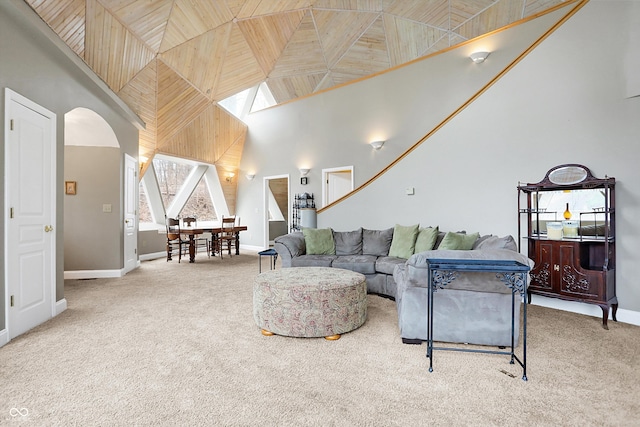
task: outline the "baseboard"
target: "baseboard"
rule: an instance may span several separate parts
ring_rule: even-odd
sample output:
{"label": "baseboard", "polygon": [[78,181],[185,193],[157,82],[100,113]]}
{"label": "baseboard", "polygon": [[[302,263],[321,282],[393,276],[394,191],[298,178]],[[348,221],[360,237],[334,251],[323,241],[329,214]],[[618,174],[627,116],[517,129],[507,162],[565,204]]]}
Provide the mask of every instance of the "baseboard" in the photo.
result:
{"label": "baseboard", "polygon": [[60,314],[66,310],[67,308],[67,300],[64,298],[63,298],[55,303],[55,310],[54,317]]}
{"label": "baseboard", "polygon": [[108,278],[118,278],[124,276],[124,269],[118,270],[89,270],[67,271],[64,272],[64,279],[85,279]]}
{"label": "baseboard", "polygon": [[240,250],[244,250],[249,251],[256,252],[256,253],[261,251],[265,249],[263,246],[244,245],[243,245],[241,243],[240,248]]}
{"label": "baseboard", "polygon": [[146,254],[139,255],[139,260],[141,261],[145,261],[157,259],[166,257],[168,255],[167,254],[164,250],[163,252],[159,252]]}
{"label": "baseboard", "polygon": [[0,347],[1,347],[8,343],[8,337],[7,330],[6,328],[2,330],[0,330]]}
{"label": "baseboard", "polygon": [[[602,318],[602,309],[596,305],[577,302],[568,301],[536,295],[532,295],[531,303],[534,305],[587,315],[599,318]],[[616,317],[618,321],[621,322],[640,326],[640,312],[618,308]],[[609,314],[609,319],[612,319],[611,312]]]}

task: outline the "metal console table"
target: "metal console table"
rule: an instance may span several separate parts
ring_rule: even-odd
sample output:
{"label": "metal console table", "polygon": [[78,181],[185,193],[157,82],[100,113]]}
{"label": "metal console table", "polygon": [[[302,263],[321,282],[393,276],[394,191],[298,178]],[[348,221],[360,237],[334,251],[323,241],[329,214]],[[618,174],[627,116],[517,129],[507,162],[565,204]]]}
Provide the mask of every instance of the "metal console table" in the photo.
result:
{"label": "metal console table", "polygon": [[[433,350],[441,350],[510,355],[512,365],[516,360],[523,369],[523,380],[527,382],[526,369],[527,301],[523,304],[523,356],[521,361],[515,354],[514,348],[515,326],[515,296],[517,291],[522,299],[526,293],[527,275],[531,268],[517,261],[505,260],[457,259],[427,259],[429,272],[428,297],[427,359],[429,357],[429,372],[433,372]],[[458,272],[483,272],[496,273],[496,277],[512,290],[511,351],[501,351],[469,349],[445,347],[433,347],[433,293],[451,283],[457,276]]]}

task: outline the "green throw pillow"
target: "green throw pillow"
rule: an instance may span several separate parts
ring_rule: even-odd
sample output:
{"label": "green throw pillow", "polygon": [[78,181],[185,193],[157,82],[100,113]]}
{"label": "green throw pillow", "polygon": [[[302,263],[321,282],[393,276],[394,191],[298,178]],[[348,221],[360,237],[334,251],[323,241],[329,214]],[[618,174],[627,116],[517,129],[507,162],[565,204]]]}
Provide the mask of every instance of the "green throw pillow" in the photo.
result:
{"label": "green throw pillow", "polygon": [[462,245],[463,241],[463,234],[456,233],[452,232],[447,232],[439,245],[437,249],[440,250],[458,250],[461,245]]}
{"label": "green throw pillow", "polygon": [[389,250],[389,256],[407,259],[414,253],[416,238],[418,234],[419,224],[411,226],[403,226],[396,224],[394,230],[391,246]]}
{"label": "green throw pillow", "polygon": [[426,228],[421,228],[417,236],[415,246],[414,253],[418,253],[431,250],[434,248],[437,237],[438,236],[439,228],[437,225],[435,228],[430,227]]}
{"label": "green throw pillow", "polygon": [[474,244],[479,237],[479,232],[475,232],[477,233],[468,234],[464,234],[463,237],[463,241],[461,245],[460,250],[470,250],[472,249]]}
{"label": "green throw pillow", "polygon": [[306,251],[306,255],[335,255],[335,245],[333,237],[333,233],[330,228],[324,229],[303,228],[302,231],[305,239]]}
{"label": "green throw pillow", "polygon": [[467,234],[451,232],[447,232],[444,237],[437,249],[462,250],[468,250],[472,249],[474,243],[479,237],[479,233]]}

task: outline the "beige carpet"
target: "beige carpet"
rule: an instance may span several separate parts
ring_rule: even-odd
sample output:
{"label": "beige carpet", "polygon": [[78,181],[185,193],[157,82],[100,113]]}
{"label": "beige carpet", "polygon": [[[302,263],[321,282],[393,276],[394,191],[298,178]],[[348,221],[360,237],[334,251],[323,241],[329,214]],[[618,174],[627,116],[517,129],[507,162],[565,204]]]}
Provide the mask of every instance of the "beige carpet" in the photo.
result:
{"label": "beige carpet", "polygon": [[610,331],[601,329],[600,319],[529,305],[528,382],[523,382],[520,366],[509,364],[508,356],[438,351],[434,357],[434,372],[429,373],[425,346],[401,344],[394,301],[370,295],[367,323],[337,341],[261,336],[252,318],[252,284],[258,268],[257,255],[245,254],[222,260],[199,255],[195,264],[160,261],[143,262],[140,268],[121,279],[73,280],[65,282],[68,309],[56,318],[0,348],[0,425],[75,426],[188,426],[213,425],[320,426],[524,425],[567,426],[631,426],[640,423],[640,327],[610,322]]}

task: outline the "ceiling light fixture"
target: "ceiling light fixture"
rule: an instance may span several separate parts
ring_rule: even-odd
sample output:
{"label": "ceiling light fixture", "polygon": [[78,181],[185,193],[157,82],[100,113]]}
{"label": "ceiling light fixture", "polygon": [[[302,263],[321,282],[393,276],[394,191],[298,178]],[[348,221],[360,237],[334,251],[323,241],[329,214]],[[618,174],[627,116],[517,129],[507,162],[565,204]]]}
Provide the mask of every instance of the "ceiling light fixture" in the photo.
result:
{"label": "ceiling light fixture", "polygon": [[490,52],[475,52],[470,55],[470,59],[476,64],[484,62],[486,59],[490,54]]}
{"label": "ceiling light fixture", "polygon": [[376,150],[378,150],[384,145],[385,141],[377,140],[379,141],[374,141],[370,142],[371,147],[372,147]]}
{"label": "ceiling light fixture", "polygon": [[232,182],[232,178],[233,178],[235,174],[233,173],[228,173],[226,178],[225,179],[226,181],[230,183]]}

